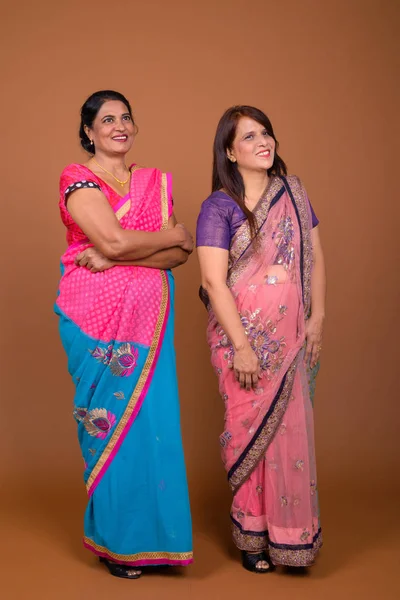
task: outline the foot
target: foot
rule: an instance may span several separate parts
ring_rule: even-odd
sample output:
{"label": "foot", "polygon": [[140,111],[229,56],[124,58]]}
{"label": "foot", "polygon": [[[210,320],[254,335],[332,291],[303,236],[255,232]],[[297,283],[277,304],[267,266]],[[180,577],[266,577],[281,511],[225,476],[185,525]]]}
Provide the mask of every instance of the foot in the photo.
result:
{"label": "foot", "polygon": [[252,572],[262,573],[266,573],[271,571],[271,566],[268,561],[268,557],[264,551],[259,553],[253,553],[245,551],[242,551],[242,563],[244,568]]}
{"label": "foot", "polygon": [[100,557],[100,562],[103,562],[107,567],[110,573],[114,576],[122,578],[137,579],[141,576],[142,572],[140,569],[135,568],[125,565],[120,564],[110,561],[106,558]]}

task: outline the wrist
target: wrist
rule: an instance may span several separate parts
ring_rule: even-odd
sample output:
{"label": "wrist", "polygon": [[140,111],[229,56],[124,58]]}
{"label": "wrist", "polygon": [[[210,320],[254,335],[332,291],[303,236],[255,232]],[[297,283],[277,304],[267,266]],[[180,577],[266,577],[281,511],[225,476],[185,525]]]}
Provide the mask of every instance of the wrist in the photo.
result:
{"label": "wrist", "polygon": [[248,349],[250,346],[248,339],[247,340],[247,337],[243,339],[233,343],[234,351],[237,352],[243,351]]}
{"label": "wrist", "polygon": [[325,312],[320,310],[318,312],[318,310],[316,311],[312,311],[310,317],[313,321],[317,321],[323,323],[325,319]]}

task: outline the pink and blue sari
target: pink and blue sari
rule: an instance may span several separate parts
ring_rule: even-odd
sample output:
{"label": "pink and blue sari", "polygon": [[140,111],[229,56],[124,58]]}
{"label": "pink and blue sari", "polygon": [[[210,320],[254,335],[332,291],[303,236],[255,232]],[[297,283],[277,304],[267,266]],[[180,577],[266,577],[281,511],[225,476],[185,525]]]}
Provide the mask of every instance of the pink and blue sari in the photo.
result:
{"label": "pink and blue sari", "polygon": [[223,460],[233,494],[231,517],[233,539],[239,549],[251,552],[267,550],[274,565],[307,566],[312,564],[322,543],[318,504],[314,443],[312,398],[318,366],[311,370],[304,360],[305,336],[305,322],[310,313],[312,261],[311,228],[317,222],[302,184],[295,176],[286,178],[272,178],[266,191],[253,211],[259,232],[255,240],[251,238],[249,226],[244,216],[238,216],[238,204],[221,192],[215,192],[203,204],[198,223],[198,245],[229,249],[229,267],[227,284],[232,293],[248,339],[259,359],[262,375],[257,387],[250,391],[240,388],[232,368],[234,351],[229,339],[215,317],[206,293],[202,289],[201,296],[209,311],[208,335],[212,364],[218,376],[220,392],[225,404],[225,424],[220,439]]}
{"label": "pink and blue sari", "polygon": [[60,209],[62,219],[67,228],[68,247],[61,260],[62,275],[55,310],[58,316],[61,339],[68,358],[68,368],[76,388],[73,413],[77,423],[78,436],[85,466],[84,477],[89,498],[84,521],[84,545],[97,555],[125,565],[187,565],[192,562],[191,518],[181,434],[174,345],[174,280],[170,271],[132,266],[117,266],[96,274],[74,264],[75,256],[92,244],[70,217],[66,202],[70,193],[83,187],[100,189],[104,193],[123,228],[133,230],[158,231],[166,227],[172,211],[171,177],[157,170],[132,166],[131,191],[123,198],[85,166],[73,163],[63,171],[60,183]]}

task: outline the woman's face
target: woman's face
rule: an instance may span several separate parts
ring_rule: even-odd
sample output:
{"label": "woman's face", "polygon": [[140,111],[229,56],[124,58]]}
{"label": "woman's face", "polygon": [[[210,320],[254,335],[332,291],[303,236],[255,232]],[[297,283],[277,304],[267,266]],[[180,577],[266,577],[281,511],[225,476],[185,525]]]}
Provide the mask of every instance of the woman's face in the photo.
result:
{"label": "woman's face", "polygon": [[103,103],[93,123],[91,128],[86,127],[85,130],[88,136],[94,143],[96,152],[101,151],[108,154],[126,154],[132,146],[135,134],[135,128],[128,110],[124,103],[115,100],[111,100]]}
{"label": "woman's face", "polygon": [[237,163],[239,170],[267,170],[271,168],[274,162],[275,150],[275,141],[268,133],[264,126],[251,118],[243,116],[239,120],[237,124],[235,137],[231,149],[227,151],[228,158],[233,159]]}

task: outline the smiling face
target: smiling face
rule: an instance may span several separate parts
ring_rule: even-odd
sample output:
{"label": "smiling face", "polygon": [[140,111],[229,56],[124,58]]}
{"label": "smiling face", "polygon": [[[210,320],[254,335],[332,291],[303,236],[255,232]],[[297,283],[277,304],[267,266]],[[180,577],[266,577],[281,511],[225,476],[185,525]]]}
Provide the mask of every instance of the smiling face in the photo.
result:
{"label": "smiling face", "polygon": [[102,152],[106,154],[126,154],[132,146],[135,134],[135,125],[127,107],[124,103],[118,100],[110,100],[104,102],[100,108],[94,120],[91,128],[85,126],[85,131],[90,140],[94,142],[96,152]]}
{"label": "smiling face", "polygon": [[264,171],[270,169],[274,163],[275,153],[275,139],[269,135],[267,130],[263,125],[251,118],[246,116],[241,116],[237,123],[235,135],[231,148],[227,150],[227,154],[228,158],[237,164],[239,171]]}

